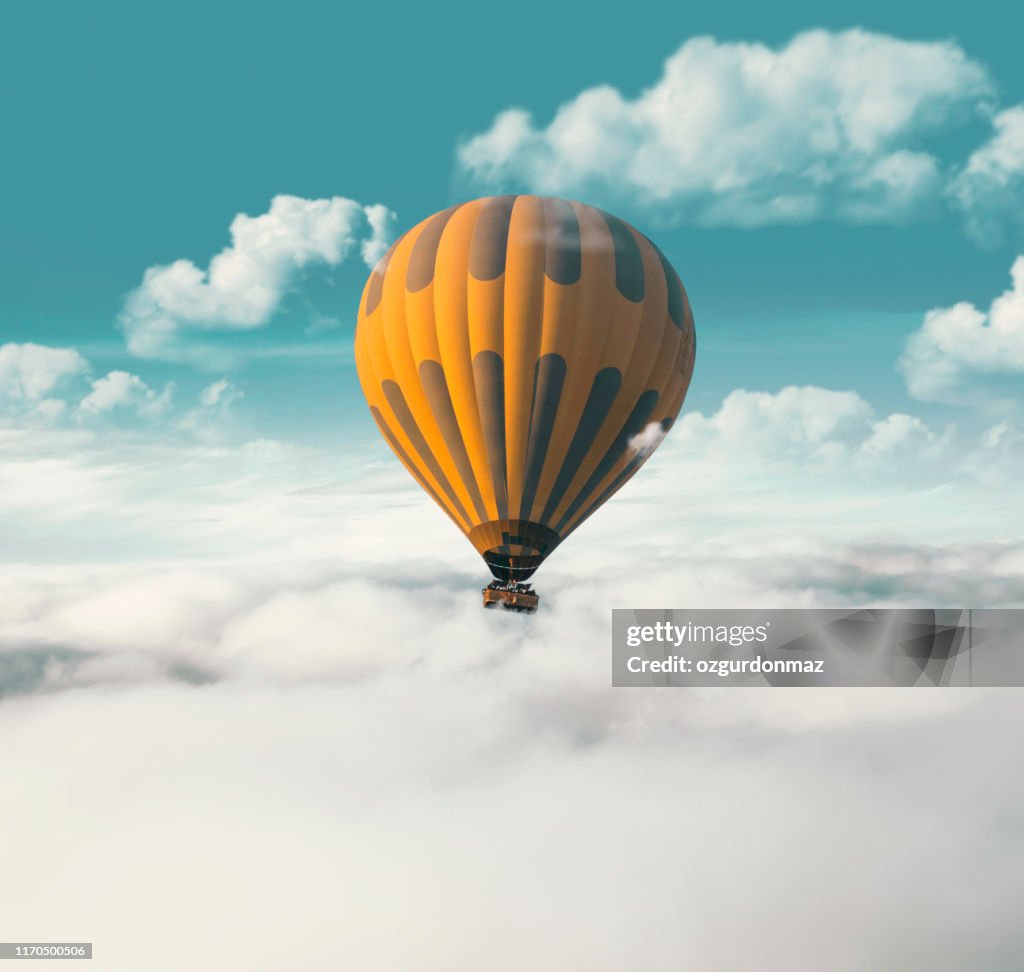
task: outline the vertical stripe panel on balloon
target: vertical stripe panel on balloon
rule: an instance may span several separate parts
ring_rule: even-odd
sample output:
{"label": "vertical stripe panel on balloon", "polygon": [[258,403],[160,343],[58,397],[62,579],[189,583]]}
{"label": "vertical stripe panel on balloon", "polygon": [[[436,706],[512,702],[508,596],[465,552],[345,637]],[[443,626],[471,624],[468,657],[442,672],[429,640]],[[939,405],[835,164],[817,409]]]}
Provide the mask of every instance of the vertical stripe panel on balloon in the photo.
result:
{"label": "vertical stripe panel on balloon", "polygon": [[642,319],[637,341],[628,371],[624,377],[624,391],[638,393],[653,388],[661,394],[675,367],[676,354],[683,331],[672,322],[669,312],[669,295],[661,256],[653,245],[642,235],[636,234],[643,260],[646,280]]}
{"label": "vertical stripe panel on balloon", "polygon": [[[630,229],[635,239],[644,277],[641,321],[627,371],[623,378],[622,389],[583,468],[587,473],[586,483],[581,485],[578,481],[569,489],[570,505],[556,511],[555,518],[564,524],[580,507],[580,503],[596,492],[600,493],[631,459],[628,446],[616,455],[622,433],[614,430],[627,428],[635,420],[634,403],[652,395],[657,402],[663,384],[655,379],[658,374],[665,380],[671,374],[673,358],[664,355],[666,331],[671,342],[677,341],[680,332],[671,322],[667,313],[667,291],[661,261],[655,249],[646,239]],[[641,428],[628,433],[627,438],[642,432]]]}
{"label": "vertical stripe panel on balloon", "polygon": [[[680,370],[678,366],[678,357],[673,357],[672,366],[665,379],[652,420],[658,421],[663,436],[672,427],[682,406],[692,373],[692,358],[689,359],[689,366]],[[564,528],[565,536],[573,532],[630,479],[653,453],[654,448],[648,448],[646,452],[632,456],[618,472],[599,486],[597,495],[588,500],[566,524]],[[692,331],[692,319],[689,331],[685,328],[680,334],[683,344],[688,346]],[[666,327],[666,342],[671,348],[670,333],[674,328]],[[662,369],[660,363],[656,373]]]}
{"label": "vertical stripe panel on balloon", "polygon": [[504,365],[501,356],[490,350],[483,350],[476,355],[473,362],[478,404],[495,494],[499,521],[508,519],[507,476],[506,461]]}
{"label": "vertical stripe panel on balloon", "polygon": [[422,464],[429,472],[459,518],[465,522],[467,532],[469,528],[469,517],[457,494],[429,445],[415,416],[409,407],[401,388],[396,382],[386,381],[382,383],[382,391],[401,429],[413,447]]}
{"label": "vertical stripe panel on balloon", "polygon": [[569,447],[563,455],[558,474],[548,493],[545,505],[538,520],[549,526],[553,524],[555,511],[563,501],[568,502],[572,497],[567,495],[570,486],[589,453],[621,386],[621,375],[616,368],[605,368],[596,375]]}
{"label": "vertical stripe panel on balloon", "polygon": [[533,382],[540,350],[541,322],[543,313],[545,242],[546,231],[542,201],[532,196],[518,196],[509,222],[504,285],[504,405],[506,461],[509,517],[519,518],[522,501],[530,427],[530,413]]}
{"label": "vertical stripe panel on balloon", "polygon": [[384,344],[379,325],[381,315],[377,311],[357,330],[356,349],[357,370],[368,402],[389,444],[400,460],[464,533],[468,526],[459,521],[455,506],[442,497],[440,484],[427,469],[421,458],[416,455],[414,444],[403,429],[383,391],[385,384],[395,384],[390,376],[381,379],[381,375],[391,375],[389,363],[383,350]]}
{"label": "vertical stripe panel on balloon", "polygon": [[434,278],[438,251],[443,233],[457,207],[453,207],[430,218],[413,244],[406,271],[405,311],[411,346],[425,397],[456,471],[453,479],[460,483],[472,511],[474,524],[488,519],[482,497],[452,402],[447,380],[440,363],[441,357],[435,313]]}
{"label": "vertical stripe panel on balloon", "polygon": [[477,403],[498,521],[508,518],[507,474],[505,433],[504,326],[505,279],[509,229],[515,196],[498,196],[487,200],[475,225],[469,252],[467,284],[468,289],[467,308],[470,346]]}
{"label": "vertical stripe panel on balloon", "polygon": [[[589,500],[565,526],[565,536],[573,532],[628,481],[650,457],[655,449],[649,448],[646,452],[635,455],[607,486],[601,487],[601,492],[595,497]],[[683,403],[690,378],[690,373],[676,372],[660,398],[654,416],[661,426],[661,434],[665,435],[673,426]]]}
{"label": "vertical stripe panel on balloon", "polygon": [[476,482],[483,500],[487,520],[496,519],[497,511],[477,401],[469,337],[467,267],[475,223],[485,201],[479,200],[460,206],[447,222],[438,245],[433,282],[434,314],[440,359],[454,411]]}
{"label": "vertical stripe panel on balloon", "polygon": [[[428,220],[409,233],[406,241],[393,254],[384,282],[384,292],[380,307],[386,347],[392,364],[396,384],[401,393],[401,408],[407,410],[408,416],[401,414],[393,396],[386,396],[424,463],[458,512],[469,520],[465,510],[472,505],[471,497],[458,471],[423,389],[411,342],[413,326],[406,316],[407,279],[410,260],[424,231],[432,230],[432,221]],[[414,424],[415,431],[411,430],[410,422]]]}
{"label": "vertical stripe panel on balloon", "polygon": [[[412,441],[394,413],[390,404],[382,393],[383,386],[389,382],[397,385],[397,377],[389,355],[384,333],[384,314],[388,277],[385,273],[384,290],[379,306],[357,329],[357,340],[361,341],[365,352],[364,367],[359,370],[369,402],[377,406],[383,421],[393,437],[416,470],[418,477],[429,483],[434,494],[449,511],[453,518],[457,516],[455,507],[442,500],[443,489],[418,453]],[[367,387],[366,372],[372,376],[378,387]]]}
{"label": "vertical stripe panel on balloon", "polygon": [[455,211],[454,207],[438,214],[427,221],[412,247],[405,273],[406,292],[405,296],[406,314],[410,337],[410,342],[417,367],[425,360],[440,361],[434,302],[434,278],[438,247],[444,230]]}
{"label": "vertical stripe panel on balloon", "polygon": [[[544,514],[567,454],[578,435],[581,419],[594,391],[594,384],[614,322],[614,250],[606,223],[597,210],[571,203],[581,247],[579,275],[575,283],[546,282],[545,312],[553,319],[558,315],[560,336],[566,328],[572,336],[572,342],[564,354],[566,369],[552,426],[546,433],[547,441],[543,463],[530,510],[524,510],[524,517],[536,522],[546,522]],[[569,220],[564,213],[549,211],[552,219]],[[561,272],[559,280],[567,280],[570,274]],[[570,227],[563,230],[571,244]],[[567,300],[570,289],[574,294],[572,301]]]}
{"label": "vertical stripe panel on balloon", "polygon": [[[628,441],[626,451],[596,487],[589,498],[578,507],[576,513],[567,519],[563,529],[563,536],[574,532],[583,522],[626,483],[652,455],[660,443],[645,443],[643,449],[635,449],[632,443]],[[668,383],[659,395],[657,404],[647,423],[657,422],[662,436],[671,428],[682,404],[689,378],[674,371]]]}
{"label": "vertical stripe panel on balloon", "polygon": [[599,485],[620,461],[629,462],[629,441],[643,430],[657,403],[658,397],[657,392],[650,390],[640,396],[607,450],[602,456],[588,479],[576,493],[553,528],[562,535],[574,515],[593,494]]}
{"label": "vertical stripe panel on balloon", "polygon": [[474,524],[486,521],[487,515],[483,500],[465,446],[453,407],[446,379],[443,370],[437,361],[422,361],[419,369],[422,384],[435,419],[445,440],[450,455],[458,471],[459,476],[467,491],[475,514]]}
{"label": "vertical stripe panel on balloon", "polygon": [[[581,262],[579,225],[573,206],[565,200],[549,199],[538,200],[542,210],[544,227],[543,266],[540,278],[543,289],[542,313],[538,322],[540,334],[540,354],[545,360],[571,362],[573,349],[581,324],[579,313]],[[545,411],[534,412],[535,422],[531,425],[539,437],[534,446],[535,454],[549,447],[557,415],[557,407],[548,425],[541,424]],[[526,542],[535,547],[543,542],[538,533],[539,526],[526,529]],[[545,369],[540,377],[559,379],[558,371]],[[554,391],[544,388],[537,390],[546,398]],[[528,510],[523,518],[529,523],[535,523]],[[531,492],[535,496],[537,487],[532,485]],[[523,509],[522,496],[518,508]]]}
{"label": "vertical stripe panel on balloon", "polygon": [[630,368],[638,345],[646,340],[641,328],[645,317],[645,294],[646,288],[644,258],[634,233],[624,222],[602,212],[610,234],[615,262],[615,294],[611,301],[614,315],[602,362],[605,367],[614,367],[621,373],[621,384],[614,401],[608,404],[599,429],[570,482],[564,485],[553,509],[549,502],[546,513],[553,521],[557,521],[585,483],[607,450],[638,395],[636,374]]}
{"label": "vertical stripe panel on balloon", "polygon": [[536,363],[531,398],[529,442],[525,466],[523,494],[519,514],[519,519],[534,522],[531,514],[544,463],[547,457],[566,374],[566,361],[558,354],[549,354],[541,357]]}

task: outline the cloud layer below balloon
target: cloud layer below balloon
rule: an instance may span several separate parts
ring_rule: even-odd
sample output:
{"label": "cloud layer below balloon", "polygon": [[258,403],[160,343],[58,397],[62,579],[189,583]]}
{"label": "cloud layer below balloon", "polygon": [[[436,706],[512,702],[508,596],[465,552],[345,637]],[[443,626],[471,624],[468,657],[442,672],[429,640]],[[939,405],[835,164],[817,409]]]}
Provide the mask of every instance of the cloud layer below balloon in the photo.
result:
{"label": "cloud layer below balloon", "polygon": [[[974,961],[998,967],[1019,952],[1021,785],[1008,773],[1022,726],[1019,705],[1003,692],[613,691],[607,666],[609,606],[1023,603],[1024,549],[1002,539],[1024,460],[1019,432],[1005,429],[980,445],[958,427],[932,428],[916,416],[879,413],[857,393],[810,387],[732,392],[715,411],[687,413],[636,480],[562,549],[538,579],[545,606],[535,617],[481,611],[482,565],[379,443],[352,444],[347,454],[278,442],[111,435],[73,421],[26,427],[26,417],[0,433],[1,538],[9,564],[0,570],[0,772],[9,780],[4,865],[21,876],[0,892],[4,918],[24,936],[44,941],[55,925],[102,945],[105,968],[132,970],[171,916],[189,935],[145,960],[149,969],[306,966],[514,970],[528,963],[551,969],[677,968],[763,967],[856,970],[898,961],[901,968],[955,971]],[[833,944],[852,924],[864,931],[837,955]],[[225,390],[216,382],[202,396],[215,404]]]}

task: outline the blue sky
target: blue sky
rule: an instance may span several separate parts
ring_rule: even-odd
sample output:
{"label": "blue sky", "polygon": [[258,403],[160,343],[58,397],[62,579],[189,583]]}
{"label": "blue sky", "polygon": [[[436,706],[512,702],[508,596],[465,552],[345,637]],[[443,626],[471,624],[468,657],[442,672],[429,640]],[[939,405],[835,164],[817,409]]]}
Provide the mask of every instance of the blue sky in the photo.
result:
{"label": "blue sky", "polygon": [[[478,5],[403,12],[382,20],[374,11],[301,4],[281,12],[183,4],[157,23],[128,5],[107,4],[85,10],[67,6],[56,23],[50,12],[26,5],[8,14],[4,54],[6,172],[11,191],[0,234],[5,270],[0,319],[3,340],[78,347],[96,368],[136,371],[152,386],[172,379],[180,390],[197,391],[206,377],[187,366],[131,361],[115,324],[126,295],[138,285],[146,268],[188,258],[202,268],[228,243],[228,226],[236,213],[262,214],[279,193],[313,199],[339,196],[391,208],[402,228],[457,200],[514,182],[508,175],[486,186],[459,169],[457,149],[509,107],[526,108],[543,129],[560,106],[593,86],[612,85],[628,100],[658,82],[664,61],[694,35],[779,46],[810,26],[838,30],[856,26],[909,41],[950,41],[985,70],[991,83],[990,101],[1003,108],[1024,100],[1024,76],[1005,14],[995,31],[985,7],[932,9],[925,19],[890,4],[859,4],[854,13],[791,5],[758,12],[722,3],[680,13],[655,5],[633,4],[627,15],[581,18],[572,8],[518,6],[516,16]],[[774,391],[789,383],[855,388],[884,408],[909,407],[894,361],[927,310],[966,300],[984,306],[1007,286],[1016,238],[979,246],[944,204],[925,206],[896,225],[824,217],[751,229],[694,224],[676,202],[644,206],[626,192],[614,207],[656,237],[682,274],[696,311],[701,350],[689,407],[713,408],[734,386]],[[262,359],[234,369],[254,416],[277,436],[329,435],[332,426],[372,434],[345,355],[366,266],[356,259],[335,267],[312,266],[292,281],[258,342],[306,345],[306,355]],[[926,131],[910,130],[904,143],[934,152],[944,165],[958,166],[992,134],[988,119],[971,109]],[[311,321],[337,320],[339,327],[306,336]]]}

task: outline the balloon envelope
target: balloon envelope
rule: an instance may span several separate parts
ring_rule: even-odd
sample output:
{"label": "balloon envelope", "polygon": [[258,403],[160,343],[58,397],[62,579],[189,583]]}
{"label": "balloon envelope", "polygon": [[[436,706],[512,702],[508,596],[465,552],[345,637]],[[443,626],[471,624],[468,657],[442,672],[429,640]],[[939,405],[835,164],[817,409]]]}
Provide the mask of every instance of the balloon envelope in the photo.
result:
{"label": "balloon envelope", "polygon": [[521,581],[636,472],[670,428],[683,403],[694,365],[695,339],[691,309],[680,279],[656,245],[624,221],[579,202],[522,195],[482,198],[436,213],[404,234],[380,261],[365,286],[356,330],[355,355],[361,385],[379,429],[404,466],[468,538],[498,580]]}

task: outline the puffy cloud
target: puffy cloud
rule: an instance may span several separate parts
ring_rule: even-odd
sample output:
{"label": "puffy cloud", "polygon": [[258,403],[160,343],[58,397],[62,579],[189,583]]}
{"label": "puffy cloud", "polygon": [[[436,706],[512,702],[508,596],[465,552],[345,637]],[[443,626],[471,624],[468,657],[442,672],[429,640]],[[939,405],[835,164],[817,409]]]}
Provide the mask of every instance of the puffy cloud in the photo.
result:
{"label": "puffy cloud", "polygon": [[986,70],[952,42],[915,42],[855,29],[839,33],[816,30],[799,34],[781,49],[702,37],[690,39],[666,62],[661,79],[633,100],[609,85],[586,90],[562,106],[547,127],[537,127],[530,113],[515,108],[498,115],[490,129],[463,142],[457,153],[462,170],[485,185],[507,187],[522,185],[541,192],[631,199],[668,221],[740,226],[803,222],[824,217],[861,222],[900,222],[940,199],[943,179],[937,158],[920,147],[924,138],[987,107],[993,87]]}
{"label": "puffy cloud", "polygon": [[65,379],[83,374],[88,371],[88,361],[72,348],[58,348],[29,343],[8,343],[0,346],[0,401],[20,403],[39,403]]}
{"label": "puffy cloud", "polygon": [[107,375],[92,382],[90,393],[80,401],[77,411],[80,417],[101,415],[122,408],[130,409],[145,417],[154,417],[166,413],[170,407],[173,390],[173,384],[167,384],[159,394],[136,375],[123,371],[111,371]]}
{"label": "puffy cloud", "polygon": [[387,244],[394,216],[382,205],[363,206],[345,197],[309,200],[281,194],[273,199],[267,213],[254,217],[239,213],[230,226],[231,244],[213,258],[205,271],[187,258],[145,270],[141,285],[128,296],[119,319],[130,352],[141,357],[180,361],[209,360],[210,350],[200,338],[211,333],[246,331],[266,326],[298,271],[315,264],[340,265],[357,246],[364,260],[372,267]]}
{"label": "puffy cloud", "polygon": [[685,414],[671,438],[670,451],[679,456],[701,455],[709,466],[733,472],[746,469],[758,477],[770,468],[777,477],[812,472],[818,477],[830,472],[844,477],[856,475],[868,478],[913,479],[915,472],[942,470],[947,481],[959,471],[958,452],[962,447],[952,426],[937,432],[919,417],[897,412],[878,417],[870,403],[854,391],[839,391],[813,386],[788,386],[774,393],[737,390],[727,395],[718,411],[708,416],[698,412]]}
{"label": "puffy cloud", "polygon": [[921,328],[909,337],[899,364],[910,393],[921,400],[959,402],[967,400],[986,401],[998,393],[982,387],[1000,376],[1024,376],[1024,257],[1017,257],[1011,269],[1012,287],[995,299],[986,312],[967,302],[928,311]]}
{"label": "puffy cloud", "polygon": [[861,443],[860,450],[864,456],[875,459],[898,458],[909,454],[917,458],[932,449],[939,449],[946,440],[934,432],[918,417],[900,413],[893,413],[873,425],[870,435]]}
{"label": "puffy cloud", "polygon": [[962,170],[948,188],[952,203],[965,215],[968,231],[980,244],[993,246],[1004,242],[1009,235],[1024,229],[1024,104],[999,112],[993,119],[994,131],[991,139],[973,153]]}
{"label": "puffy cloud", "polygon": [[[52,461],[78,466],[87,454],[67,456],[65,433],[70,427],[93,432],[117,426],[120,434],[129,432],[138,419],[150,428],[157,421],[167,434],[179,430],[208,440],[224,436],[233,406],[245,395],[238,385],[224,378],[206,385],[198,394],[195,407],[181,412],[174,408],[175,383],[169,381],[158,391],[138,375],[118,369],[92,379],[90,362],[73,348],[55,348],[32,344],[8,344],[0,348],[0,432],[12,437],[7,441],[23,444],[20,434],[31,432],[43,451],[56,444]],[[30,467],[24,464],[24,455],[12,455],[9,460],[25,475]],[[21,487],[32,493],[32,485],[24,482]],[[49,489],[41,489],[39,496],[51,495]],[[0,454],[7,451],[0,437]],[[70,467],[67,475],[76,478]]]}
{"label": "puffy cloud", "polygon": [[690,413],[680,422],[680,435],[696,448],[706,442],[739,455],[746,455],[751,450],[802,458],[831,456],[841,444],[862,440],[868,429],[872,411],[868,402],[852,391],[836,391],[815,386],[789,386],[775,393],[735,390],[727,396],[718,412],[706,417],[700,413]]}
{"label": "puffy cloud", "polygon": [[[903,412],[879,413],[859,394],[809,386],[791,386],[774,393],[739,390],[730,393],[716,411],[684,413],[640,474],[595,516],[593,529],[602,541],[587,553],[597,571],[604,565],[618,573],[623,556],[603,554],[611,536],[645,537],[644,549],[670,549],[676,544],[687,546],[709,537],[718,542],[740,533],[746,543],[759,543],[769,548],[785,542],[789,531],[834,542],[856,542],[866,537],[920,543],[999,538],[1017,516],[1014,479],[1024,474],[1024,438],[1017,422],[1005,418],[987,428],[984,414],[967,413],[958,423],[935,423]],[[567,549],[589,542],[588,525],[569,541]]]}
{"label": "puffy cloud", "polygon": [[[86,384],[91,368],[89,361],[74,348],[59,348],[30,343],[20,344],[9,343],[0,347],[0,422],[54,425],[70,416],[83,420],[108,415],[123,408],[145,418],[154,418],[166,413],[170,408],[173,385],[167,384],[161,392],[155,391],[138,376],[125,371],[115,370]],[[83,387],[89,388],[83,396]]]}

